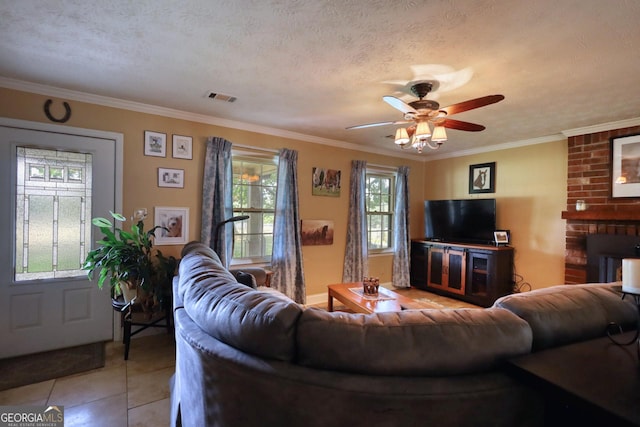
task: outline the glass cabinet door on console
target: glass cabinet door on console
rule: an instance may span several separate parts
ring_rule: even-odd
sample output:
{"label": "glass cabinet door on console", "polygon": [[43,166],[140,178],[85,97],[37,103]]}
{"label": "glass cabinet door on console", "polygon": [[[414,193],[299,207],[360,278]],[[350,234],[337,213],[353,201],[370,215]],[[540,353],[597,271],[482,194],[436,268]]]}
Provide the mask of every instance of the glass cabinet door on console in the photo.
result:
{"label": "glass cabinet door on console", "polygon": [[466,251],[447,247],[431,247],[429,250],[428,275],[428,286],[442,289],[449,292],[463,295],[465,294],[466,268]]}
{"label": "glass cabinet door on console", "polygon": [[410,280],[412,285],[421,288],[426,288],[428,281],[427,279],[428,275],[428,257],[429,247],[419,242],[412,241],[411,246]]}
{"label": "glass cabinet door on console", "polygon": [[486,298],[489,292],[491,280],[490,272],[491,270],[491,256],[483,253],[471,252],[469,254],[469,276],[467,282],[468,285],[467,290],[468,295]]}

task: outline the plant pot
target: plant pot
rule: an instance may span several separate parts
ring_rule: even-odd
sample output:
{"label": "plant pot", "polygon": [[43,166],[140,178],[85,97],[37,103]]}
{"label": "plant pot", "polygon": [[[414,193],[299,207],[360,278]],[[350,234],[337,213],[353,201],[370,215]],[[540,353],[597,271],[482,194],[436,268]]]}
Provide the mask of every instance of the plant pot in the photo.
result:
{"label": "plant pot", "polygon": [[134,285],[135,286],[129,287],[131,286],[127,283],[123,282],[120,285],[120,289],[122,293],[125,303],[128,303],[134,300],[137,296],[138,291],[138,287]]}

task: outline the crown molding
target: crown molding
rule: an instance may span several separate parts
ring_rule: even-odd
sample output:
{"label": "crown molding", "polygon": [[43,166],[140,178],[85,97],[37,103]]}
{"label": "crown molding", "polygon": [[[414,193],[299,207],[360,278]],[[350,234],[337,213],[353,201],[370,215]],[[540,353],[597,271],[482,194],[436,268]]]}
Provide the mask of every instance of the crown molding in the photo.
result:
{"label": "crown molding", "polygon": [[224,127],[313,143],[364,152],[414,160],[421,160],[422,156],[406,153],[395,153],[391,151],[372,147],[366,147],[348,142],[313,136],[270,127],[257,125],[201,114],[184,111],[137,102],[61,88],[30,82],[2,77],[0,77],[0,87],[82,102],[143,113],[184,120]]}
{"label": "crown molding", "polygon": [[640,126],[640,118],[634,118],[630,119],[623,120],[596,125],[577,128],[562,131],[562,134],[567,137],[570,137],[595,133],[618,129],[626,128],[629,127]]}
{"label": "crown molding", "polygon": [[467,156],[497,151],[522,147],[526,146],[558,141],[564,140],[566,138],[561,134],[555,134],[546,136],[498,144],[475,149],[463,150],[450,153],[444,153],[431,156],[425,161],[443,160],[443,159]]}
{"label": "crown molding", "polygon": [[529,139],[510,142],[488,146],[476,149],[462,150],[450,153],[436,154],[425,159],[426,162],[450,158],[460,157],[514,148],[564,140],[569,137],[594,133],[624,128],[636,126],[640,126],[640,118],[634,118],[590,126],[565,130],[560,133]]}
{"label": "crown molding", "polygon": [[375,154],[417,161],[427,162],[450,158],[460,157],[550,142],[562,140],[567,137],[599,132],[640,125],[640,118],[629,119],[620,121],[585,127],[565,130],[558,134],[529,139],[510,142],[479,148],[425,156],[417,153],[400,153],[373,147],[364,147],[360,145],[347,142],[298,133],[270,127],[257,125],[201,114],[184,111],[116,98],[93,94],[4,77],[0,77],[0,87],[83,102],[115,108],[207,124],[228,128],[241,130],[334,147]]}

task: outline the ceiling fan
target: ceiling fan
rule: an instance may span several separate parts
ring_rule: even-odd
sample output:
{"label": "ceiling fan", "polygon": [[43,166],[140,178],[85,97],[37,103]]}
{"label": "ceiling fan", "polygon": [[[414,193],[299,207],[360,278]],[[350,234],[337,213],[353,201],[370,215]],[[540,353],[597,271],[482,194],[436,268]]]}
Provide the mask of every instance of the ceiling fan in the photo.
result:
{"label": "ceiling fan", "polygon": [[[491,95],[469,100],[441,108],[438,102],[432,100],[424,99],[430,92],[437,90],[440,83],[436,80],[415,81],[410,87],[411,92],[420,99],[407,103],[395,96],[384,96],[383,100],[404,114],[404,119],[393,121],[366,124],[349,127],[346,129],[357,129],[378,126],[388,125],[411,124],[406,128],[397,128],[394,142],[402,148],[415,147],[420,153],[425,146],[436,150],[447,140],[445,128],[475,132],[481,131],[486,128],[481,125],[452,119],[447,116],[499,102],[504,99],[504,95]],[[432,134],[429,124],[435,126]]]}

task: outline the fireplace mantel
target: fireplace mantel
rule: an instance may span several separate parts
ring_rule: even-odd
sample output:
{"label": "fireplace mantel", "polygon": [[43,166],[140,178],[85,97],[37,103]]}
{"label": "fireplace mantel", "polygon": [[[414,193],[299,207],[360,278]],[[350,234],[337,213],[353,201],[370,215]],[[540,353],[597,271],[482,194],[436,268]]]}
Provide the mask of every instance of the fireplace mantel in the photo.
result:
{"label": "fireplace mantel", "polygon": [[604,210],[566,211],[562,211],[562,219],[572,220],[611,221],[640,221],[640,209],[636,210]]}

